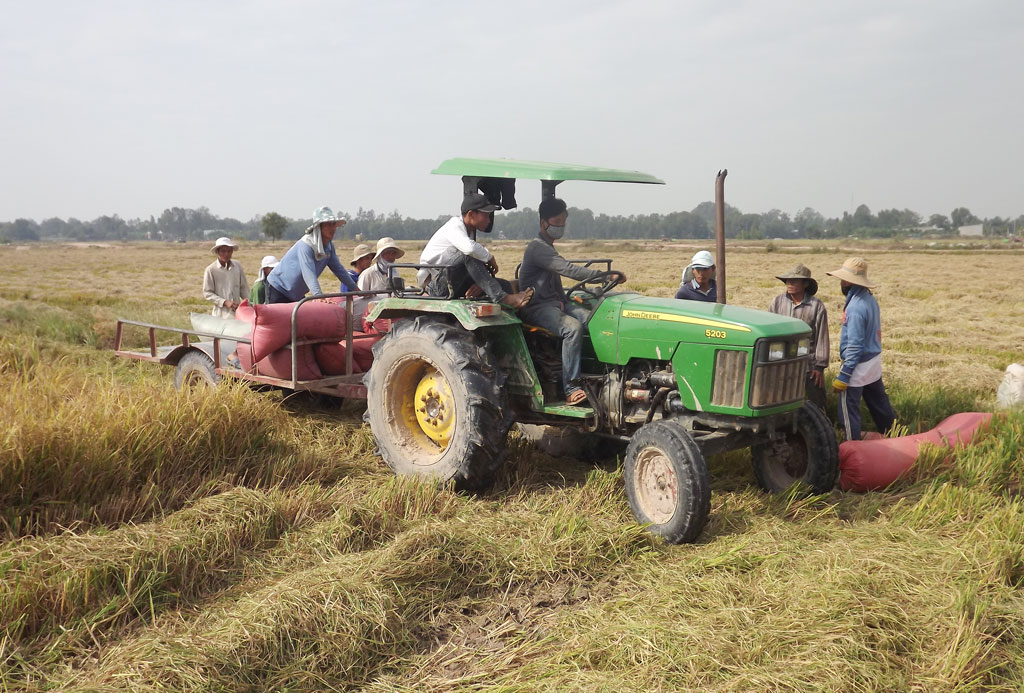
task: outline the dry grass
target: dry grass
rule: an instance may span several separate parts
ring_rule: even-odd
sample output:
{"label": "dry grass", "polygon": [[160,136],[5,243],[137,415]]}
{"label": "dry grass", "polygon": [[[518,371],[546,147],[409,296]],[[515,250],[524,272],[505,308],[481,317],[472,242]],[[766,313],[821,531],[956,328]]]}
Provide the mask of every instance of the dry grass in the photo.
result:
{"label": "dry grass", "polygon": [[[755,490],[746,453],[732,452],[710,460],[714,492],[710,523],[696,545],[666,548],[631,523],[615,459],[595,466],[540,455],[513,437],[510,462],[492,493],[474,498],[391,476],[375,457],[358,402],[331,411],[238,387],[188,395],[174,394],[168,369],[111,358],[108,350],[117,316],[185,326],[188,311],[207,309],[198,293],[202,268],[211,257],[205,244],[143,244],[126,246],[0,248],[7,272],[0,278],[0,503],[5,541],[0,547],[0,690],[70,689],[365,690],[1020,690],[1024,685],[1024,511],[1019,496],[1024,475],[1024,414],[1000,419],[977,446],[924,460],[913,477],[884,493],[771,498]],[[764,307],[782,286],[773,276],[799,262],[812,267],[831,315],[835,342],[842,299],[836,281],[823,275],[854,253],[867,256],[883,312],[886,379],[903,424],[917,431],[955,411],[990,408],[1005,364],[1024,359],[1024,290],[1016,281],[1023,254],[980,250],[924,251],[880,244],[838,249],[834,243],[800,247],[785,243],[736,245],[728,259],[731,302]],[[669,297],[695,243],[567,243],[566,256],[612,257],[630,276],[629,287]],[[282,254],[285,243],[244,246],[238,256],[251,273],[264,253]],[[510,276],[524,244],[497,243],[502,275]],[[986,282],[978,292],[956,281],[965,270]]]}

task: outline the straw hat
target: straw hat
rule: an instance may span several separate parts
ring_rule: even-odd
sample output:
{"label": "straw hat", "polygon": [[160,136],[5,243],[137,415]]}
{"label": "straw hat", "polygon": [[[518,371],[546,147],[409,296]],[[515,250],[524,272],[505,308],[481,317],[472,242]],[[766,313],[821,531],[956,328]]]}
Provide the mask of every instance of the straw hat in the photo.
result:
{"label": "straw hat", "polygon": [[266,268],[272,268],[276,267],[279,263],[278,259],[272,255],[263,256],[260,267],[260,271]]}
{"label": "straw hat", "polygon": [[314,214],[312,224],[305,229],[304,233],[310,233],[322,223],[329,222],[340,222],[345,223],[348,221],[343,217],[336,215],[330,207],[322,206],[317,209]]}
{"label": "straw hat", "polygon": [[806,295],[815,295],[818,290],[818,282],[812,278],[810,269],[801,264],[797,264],[791,271],[785,274],[776,275],[777,278],[784,282],[788,279],[803,279],[807,281],[807,285],[805,291]]}
{"label": "straw hat", "polygon": [[845,260],[840,269],[826,274],[865,288],[872,288],[878,285],[869,281],[867,277],[867,264],[866,260],[860,257],[853,257]]}
{"label": "straw hat", "polygon": [[216,253],[219,247],[226,247],[237,248],[238,244],[234,243],[229,237],[219,237],[216,241],[210,252]]}
{"label": "straw hat", "polygon": [[396,258],[400,258],[405,255],[405,251],[398,247],[392,237],[384,237],[379,239],[376,245],[375,259],[380,257],[381,253],[388,249],[393,249],[398,251]]}
{"label": "straw hat", "polygon": [[368,244],[358,244],[353,251],[353,256],[350,265],[355,265],[361,258],[374,255],[374,252]]}

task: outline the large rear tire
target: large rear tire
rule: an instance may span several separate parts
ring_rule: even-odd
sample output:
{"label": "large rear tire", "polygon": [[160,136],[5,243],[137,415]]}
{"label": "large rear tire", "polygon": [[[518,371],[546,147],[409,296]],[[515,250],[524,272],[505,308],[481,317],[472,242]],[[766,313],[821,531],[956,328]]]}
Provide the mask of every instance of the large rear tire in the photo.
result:
{"label": "large rear tire", "polygon": [[643,426],[634,434],[626,452],[624,467],[626,494],[633,514],[639,523],[649,523],[651,532],[674,544],[694,542],[705,525],[710,511],[710,485],[707,466],[699,447],[686,429],[673,421],[657,421]]}
{"label": "large rear tire", "polygon": [[175,388],[179,390],[186,388],[191,389],[198,387],[215,386],[220,382],[221,376],[215,372],[214,362],[206,353],[194,349],[183,355],[177,364],[175,372]]}
{"label": "large rear tire", "polygon": [[395,322],[391,331],[373,347],[374,362],[365,379],[367,390],[367,419],[378,446],[378,453],[397,475],[426,475],[441,482],[454,481],[457,488],[476,491],[489,487],[508,452],[506,440],[510,424],[503,416],[503,402],[499,374],[482,342],[475,333],[426,315]]}
{"label": "large rear tire", "polygon": [[751,446],[751,458],[757,482],[763,490],[773,493],[782,492],[801,482],[809,488],[811,493],[818,494],[828,493],[833,489],[839,472],[839,459],[838,444],[833,426],[827,416],[814,403],[806,402],[798,412],[796,432],[789,432],[779,439]]}

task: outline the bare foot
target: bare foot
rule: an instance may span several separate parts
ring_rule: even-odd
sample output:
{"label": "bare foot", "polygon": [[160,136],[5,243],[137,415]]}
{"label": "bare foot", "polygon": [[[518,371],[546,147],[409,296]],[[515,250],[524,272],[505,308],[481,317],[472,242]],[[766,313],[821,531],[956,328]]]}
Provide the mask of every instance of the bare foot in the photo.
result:
{"label": "bare foot", "polygon": [[522,292],[511,294],[507,294],[499,301],[504,305],[515,309],[519,309],[529,304],[534,294],[534,288],[531,287]]}

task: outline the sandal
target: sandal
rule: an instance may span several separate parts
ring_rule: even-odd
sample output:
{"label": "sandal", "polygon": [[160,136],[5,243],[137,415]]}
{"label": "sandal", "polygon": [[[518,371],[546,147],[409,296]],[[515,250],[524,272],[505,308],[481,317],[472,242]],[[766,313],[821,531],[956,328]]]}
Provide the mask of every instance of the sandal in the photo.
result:
{"label": "sandal", "polygon": [[569,405],[576,405],[580,404],[588,399],[587,393],[581,388],[577,388],[568,392],[566,398],[566,403]]}

